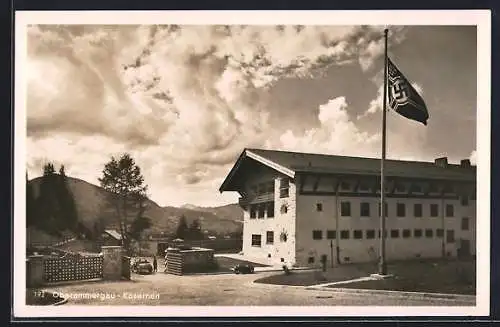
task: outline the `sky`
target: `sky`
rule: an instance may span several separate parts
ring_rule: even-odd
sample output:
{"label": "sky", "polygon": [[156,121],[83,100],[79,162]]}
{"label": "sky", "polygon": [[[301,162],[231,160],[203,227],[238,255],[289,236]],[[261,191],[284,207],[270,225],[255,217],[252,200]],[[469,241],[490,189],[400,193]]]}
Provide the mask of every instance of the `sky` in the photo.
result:
{"label": "sky", "polygon": [[[179,206],[185,204],[213,206],[237,202],[238,195],[234,193],[219,193],[218,188],[245,147],[371,157],[380,157],[384,38],[382,26],[239,25],[30,25],[27,30],[26,82],[27,86],[26,112],[27,120],[26,160],[29,178],[40,176],[44,163],[64,164],[68,175],[97,184],[105,163],[125,152],[130,153],[142,170],[150,198],[162,206]],[[446,155],[451,163],[467,158],[475,160],[476,147],[477,79],[477,39],[475,26],[394,26],[390,28],[388,54],[394,63],[422,95],[430,115],[427,126],[405,118],[392,111],[388,113],[387,158],[430,161]]]}

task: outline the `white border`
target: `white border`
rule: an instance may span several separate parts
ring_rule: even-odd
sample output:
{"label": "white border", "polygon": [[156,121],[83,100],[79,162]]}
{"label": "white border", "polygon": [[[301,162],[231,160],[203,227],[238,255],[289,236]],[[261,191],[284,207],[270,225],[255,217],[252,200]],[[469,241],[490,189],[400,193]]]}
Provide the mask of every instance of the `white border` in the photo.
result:
{"label": "white border", "polygon": [[[16,195],[14,199],[14,301],[13,312],[15,317],[84,317],[95,316],[110,317],[114,316],[186,317],[196,314],[201,317],[278,316],[389,316],[489,316],[490,284],[490,120],[491,68],[491,14],[489,10],[464,10],[368,11],[83,11],[77,12],[19,11],[15,13],[15,50],[16,54],[15,71],[15,107],[14,190]],[[383,307],[369,306],[293,307],[263,307],[157,306],[153,307],[115,306],[92,306],[91,312],[88,306],[64,306],[45,308],[25,306],[25,245],[26,240],[25,203],[26,127],[25,100],[26,88],[23,82],[26,51],[26,28],[28,24],[167,24],[242,24],[265,25],[288,24],[327,25],[477,25],[477,64],[477,199],[485,199],[477,202],[477,295],[475,307]]]}

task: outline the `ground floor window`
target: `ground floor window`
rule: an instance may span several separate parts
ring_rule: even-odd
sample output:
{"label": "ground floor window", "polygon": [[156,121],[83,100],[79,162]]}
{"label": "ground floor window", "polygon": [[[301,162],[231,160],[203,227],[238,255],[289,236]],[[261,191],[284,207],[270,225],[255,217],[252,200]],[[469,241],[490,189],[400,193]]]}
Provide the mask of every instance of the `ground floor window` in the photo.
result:
{"label": "ground floor window", "polygon": [[259,247],[261,247],[261,235],[257,234],[252,234],[252,238],[251,241],[252,246]]}
{"label": "ground floor window", "polygon": [[312,232],[312,236],[314,240],[321,240],[322,238],[322,231],[320,230],[313,230]]}
{"label": "ground floor window", "polygon": [[266,244],[273,244],[274,242],[274,232],[272,231],[267,231],[266,234]]}

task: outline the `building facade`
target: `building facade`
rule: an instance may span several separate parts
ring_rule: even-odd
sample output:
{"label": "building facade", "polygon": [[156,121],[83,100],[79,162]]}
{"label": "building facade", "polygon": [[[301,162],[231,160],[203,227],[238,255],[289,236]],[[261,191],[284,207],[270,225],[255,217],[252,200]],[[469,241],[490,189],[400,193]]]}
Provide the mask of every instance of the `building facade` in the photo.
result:
{"label": "building facade", "polygon": [[[252,149],[245,149],[220,187],[220,191],[237,191],[241,196],[239,202],[244,211],[243,252],[250,257],[266,258],[273,263],[283,262],[299,265],[318,265],[323,259],[330,265],[352,262],[363,262],[378,261],[380,238],[380,159],[375,159]],[[476,168],[467,160],[462,160],[460,164],[449,164],[446,158],[439,158],[434,162],[386,161],[386,260],[396,260],[418,258],[469,256],[476,254]]]}

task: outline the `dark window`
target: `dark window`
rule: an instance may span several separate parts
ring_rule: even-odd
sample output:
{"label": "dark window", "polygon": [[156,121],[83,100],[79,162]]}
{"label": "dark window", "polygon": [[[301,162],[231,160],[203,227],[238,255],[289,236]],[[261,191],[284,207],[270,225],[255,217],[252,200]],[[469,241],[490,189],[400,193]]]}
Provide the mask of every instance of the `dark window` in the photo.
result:
{"label": "dark window", "polygon": [[327,239],[335,239],[336,237],[336,230],[327,230]]}
{"label": "dark window", "polygon": [[437,229],[436,232],[436,236],[440,238],[442,238],[444,236],[444,232],[443,229]]}
{"label": "dark window", "polygon": [[400,230],[395,229],[391,230],[391,238],[399,238],[399,231]]}
{"label": "dark window", "polygon": [[251,205],[250,208],[250,218],[252,219],[256,218],[256,209],[255,205]]}
{"label": "dark window", "polygon": [[433,230],[431,229],[426,229],[425,232],[425,236],[428,238],[432,238],[433,236]]}
{"label": "dark window", "polygon": [[341,202],[341,216],[351,216],[351,209],[350,202]]}
{"label": "dark window", "polygon": [[439,213],[438,214],[439,208],[438,204],[431,204],[430,207],[430,216],[433,217],[438,217]]}
{"label": "dark window", "polygon": [[315,259],[314,257],[309,257],[308,260],[309,265],[310,264],[314,263]]}
{"label": "dark window", "polygon": [[375,230],[367,230],[366,233],[366,239],[374,239],[375,237]]}
{"label": "dark window", "polygon": [[454,188],[450,185],[445,185],[445,187],[443,189],[443,193],[450,194],[448,193],[452,193],[454,192]]}
{"label": "dark window", "polygon": [[340,183],[340,189],[343,190],[349,190],[349,183],[344,181]]}
{"label": "dark window", "polygon": [[418,203],[415,203],[414,206],[414,216],[417,217],[422,217],[422,204]]}
{"label": "dark window", "polygon": [[461,205],[464,206],[468,206],[469,204],[469,200],[468,196],[462,196],[461,199]]}
{"label": "dark window", "polygon": [[403,192],[405,191],[405,187],[404,184],[400,183],[397,183],[395,187],[395,191],[398,192]]}
{"label": "dark window", "polygon": [[261,235],[256,234],[252,234],[252,238],[251,241],[252,246],[259,247],[261,247]]}
{"label": "dark window", "polygon": [[429,187],[429,192],[432,193],[437,193],[439,192],[439,188],[437,184],[431,184]]}
{"label": "dark window", "polygon": [[446,233],[446,237],[447,243],[451,243],[455,242],[454,234],[454,230],[447,230]]}
{"label": "dark window", "polygon": [[320,212],[322,211],[322,203],[317,203],[316,206],[317,211]]}
{"label": "dark window", "polygon": [[[387,230],[385,230],[384,233],[384,238],[387,238]],[[380,228],[378,231],[378,238],[380,238],[381,237]]]}
{"label": "dark window", "polygon": [[274,242],[274,232],[272,231],[267,231],[266,234],[266,244],[273,244]]}
{"label": "dark window", "polygon": [[453,217],[454,215],[454,206],[451,204],[446,204],[446,210],[445,208],[446,213],[446,217]]}
{"label": "dark window", "polygon": [[274,202],[271,202],[267,204],[267,217],[269,218],[273,218],[274,216]]}
{"label": "dark window", "polygon": [[289,178],[284,178],[280,179],[280,198],[285,198],[289,196],[289,185],[290,181]]}
{"label": "dark window", "polygon": [[362,191],[369,191],[370,189],[369,185],[366,183],[361,182],[359,185],[359,190]]}
{"label": "dark window", "polygon": [[356,239],[362,239],[362,230],[354,230],[353,234],[353,238]]}
{"label": "dark window", "polygon": [[405,217],[406,214],[405,205],[404,203],[397,203],[397,217]]}
{"label": "dark window", "polygon": [[461,228],[464,232],[465,231],[469,230],[469,218],[465,217],[463,217],[461,221]]}
{"label": "dark window", "polygon": [[322,238],[322,231],[320,230],[316,230],[312,231],[312,236],[314,240],[321,240]]}
{"label": "dark window", "polygon": [[258,206],[258,218],[264,218],[265,216],[265,205],[262,204]]}
{"label": "dark window", "polygon": [[360,205],[360,216],[365,217],[369,217],[370,215],[370,204],[367,202],[362,202]]}
{"label": "dark window", "polygon": [[422,237],[422,230],[420,229],[415,229],[414,232],[414,236],[415,238],[419,238]]}
{"label": "dark window", "polygon": [[409,238],[411,235],[411,230],[407,229],[403,229],[402,233],[402,237],[405,238]]}
{"label": "dark window", "polygon": [[413,183],[415,184],[412,184],[411,189],[410,189],[412,193],[420,193],[422,192],[422,188],[421,185],[417,184]]}
{"label": "dark window", "polygon": [[347,230],[342,230],[340,233],[340,238],[343,239],[349,239],[349,231]]}

